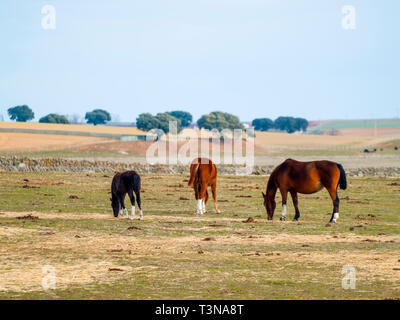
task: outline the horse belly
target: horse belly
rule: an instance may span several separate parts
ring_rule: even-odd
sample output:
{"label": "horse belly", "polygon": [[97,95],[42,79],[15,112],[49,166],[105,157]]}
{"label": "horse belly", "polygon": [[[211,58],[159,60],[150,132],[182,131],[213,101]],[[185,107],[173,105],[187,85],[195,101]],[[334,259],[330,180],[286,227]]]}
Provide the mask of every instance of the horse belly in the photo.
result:
{"label": "horse belly", "polygon": [[319,181],[314,181],[316,182],[304,184],[300,186],[299,185],[297,189],[296,187],[296,191],[303,194],[310,194],[315,193],[321,190],[323,187],[322,183]]}

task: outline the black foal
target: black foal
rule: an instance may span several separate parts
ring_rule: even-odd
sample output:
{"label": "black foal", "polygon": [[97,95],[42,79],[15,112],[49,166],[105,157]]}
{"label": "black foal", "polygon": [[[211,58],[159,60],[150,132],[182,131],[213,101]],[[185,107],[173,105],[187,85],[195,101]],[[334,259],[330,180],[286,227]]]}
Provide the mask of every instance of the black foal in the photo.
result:
{"label": "black foal", "polygon": [[[111,191],[112,197],[110,198],[114,216],[118,217],[120,212],[124,212],[127,218],[134,219],[135,213],[135,197],[133,193],[135,193],[136,197],[137,204],[140,211],[140,215],[139,219],[142,220],[143,216],[141,205],[140,191],[141,185],[141,180],[139,175],[134,171],[128,171],[121,173],[117,173],[113,178],[111,186]],[[130,218],[128,212],[128,211],[125,207],[124,202],[124,198],[127,193],[129,197],[132,205],[132,213]]]}

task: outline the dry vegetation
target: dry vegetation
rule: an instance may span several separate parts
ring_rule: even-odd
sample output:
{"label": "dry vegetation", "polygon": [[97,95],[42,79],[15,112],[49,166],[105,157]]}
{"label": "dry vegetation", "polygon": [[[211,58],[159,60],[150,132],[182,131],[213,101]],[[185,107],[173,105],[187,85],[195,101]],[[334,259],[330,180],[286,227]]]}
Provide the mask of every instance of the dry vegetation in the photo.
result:
{"label": "dry vegetation", "polygon": [[361,137],[356,135],[350,136],[340,136],[318,135],[309,135],[266,132],[256,132],[256,139],[255,144],[272,147],[294,147],[298,149],[301,148],[315,148],[326,147],[326,148],[338,146],[357,146],[361,147],[375,144],[387,140],[387,138],[370,136],[366,137]]}
{"label": "dry vegetation", "polygon": [[[219,197],[222,214],[214,214],[211,202],[206,215],[199,217],[193,215],[195,207],[192,190],[185,185],[187,177],[178,175],[143,175],[143,204],[145,216],[144,221],[115,219],[111,215],[108,193],[111,175],[49,173],[45,175],[36,173],[0,173],[0,298],[91,298],[241,299],[312,298],[316,299],[371,298],[400,298],[400,237],[399,233],[400,211],[400,179],[350,179],[348,191],[340,191],[342,207],[339,223],[332,225],[326,223],[330,219],[331,204],[326,190],[313,195],[300,196],[301,222],[278,222],[279,210],[273,222],[266,222],[260,194],[265,187],[267,177],[223,176],[219,182]],[[57,290],[44,291],[41,286],[43,265],[52,265],[56,270]],[[356,290],[344,290],[341,286],[343,266],[349,264],[357,268]],[[293,208],[289,205],[289,217],[293,216]]]}
{"label": "dry vegetation", "polygon": [[78,148],[87,145],[91,145],[91,146],[110,141],[110,139],[82,136],[57,135],[51,134],[14,133],[0,132],[0,152],[21,151],[61,150],[68,148]]}

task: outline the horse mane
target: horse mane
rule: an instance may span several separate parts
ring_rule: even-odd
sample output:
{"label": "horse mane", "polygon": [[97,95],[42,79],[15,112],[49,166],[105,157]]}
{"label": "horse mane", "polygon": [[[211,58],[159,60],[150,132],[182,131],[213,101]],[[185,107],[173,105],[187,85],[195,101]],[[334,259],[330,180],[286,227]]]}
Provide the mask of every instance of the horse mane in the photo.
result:
{"label": "horse mane", "polygon": [[269,180],[268,180],[266,193],[267,197],[270,197],[271,195],[275,195],[277,188],[276,184],[275,179],[276,172],[274,171],[275,172],[271,173]]}

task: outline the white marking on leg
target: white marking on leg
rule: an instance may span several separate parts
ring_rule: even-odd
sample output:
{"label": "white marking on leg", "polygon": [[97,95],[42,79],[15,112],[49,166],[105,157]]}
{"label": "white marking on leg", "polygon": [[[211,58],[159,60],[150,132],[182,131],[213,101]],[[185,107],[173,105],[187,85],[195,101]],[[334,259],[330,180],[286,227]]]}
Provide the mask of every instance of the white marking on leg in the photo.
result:
{"label": "white marking on leg", "polygon": [[196,214],[201,214],[202,208],[202,200],[200,199],[197,200],[197,205]]}
{"label": "white marking on leg", "polygon": [[339,213],[334,213],[333,216],[332,222],[336,223],[336,222],[339,217]]}
{"label": "white marking on leg", "polygon": [[204,200],[202,200],[202,210],[201,213],[202,211],[201,215],[202,214],[206,213],[206,208]]}
{"label": "white marking on leg", "polygon": [[143,218],[143,213],[141,209],[140,208],[139,216],[139,220],[142,220]]}
{"label": "white marking on leg", "polygon": [[284,218],[285,220],[286,216],[286,205],[287,204],[283,205],[282,210],[282,218]]}
{"label": "white marking on leg", "polygon": [[125,214],[125,217],[128,218],[129,218],[129,213],[127,209],[125,207],[123,210]]}
{"label": "white marking on leg", "polygon": [[129,219],[133,220],[135,216],[135,206],[132,206],[131,213],[131,218]]}

